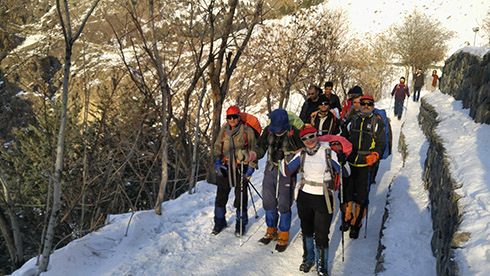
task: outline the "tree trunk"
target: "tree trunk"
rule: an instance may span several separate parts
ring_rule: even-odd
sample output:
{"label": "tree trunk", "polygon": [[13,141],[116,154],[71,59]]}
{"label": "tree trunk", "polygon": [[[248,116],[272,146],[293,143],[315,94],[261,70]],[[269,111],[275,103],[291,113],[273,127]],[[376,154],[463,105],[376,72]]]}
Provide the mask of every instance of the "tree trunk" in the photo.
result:
{"label": "tree trunk", "polygon": [[190,191],[191,193],[195,192],[193,190],[196,185],[197,179],[197,172],[198,162],[197,158],[198,154],[198,144],[199,132],[200,114],[202,106],[202,104],[206,91],[207,80],[203,77],[203,85],[202,92],[200,96],[199,104],[196,119],[194,142],[192,161],[191,170],[190,187]]}

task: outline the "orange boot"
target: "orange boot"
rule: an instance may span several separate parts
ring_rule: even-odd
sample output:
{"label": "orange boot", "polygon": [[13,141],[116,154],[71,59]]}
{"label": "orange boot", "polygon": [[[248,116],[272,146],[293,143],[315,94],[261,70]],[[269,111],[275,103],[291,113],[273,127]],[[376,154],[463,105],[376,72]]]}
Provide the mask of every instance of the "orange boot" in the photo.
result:
{"label": "orange boot", "polygon": [[277,232],[277,228],[273,227],[267,227],[267,231],[263,238],[262,237],[259,241],[260,244],[265,245],[269,244],[272,240],[277,240],[278,236]]}
{"label": "orange boot", "polygon": [[278,236],[278,241],[275,248],[276,251],[281,252],[285,251],[288,245],[289,239],[289,232],[287,232],[279,231]]}

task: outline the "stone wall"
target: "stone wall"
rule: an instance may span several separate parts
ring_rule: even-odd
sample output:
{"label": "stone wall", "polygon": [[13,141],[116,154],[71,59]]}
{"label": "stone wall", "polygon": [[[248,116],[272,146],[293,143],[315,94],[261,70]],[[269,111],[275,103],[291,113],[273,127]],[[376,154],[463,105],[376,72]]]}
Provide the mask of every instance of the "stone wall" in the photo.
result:
{"label": "stone wall", "polygon": [[490,124],[490,53],[487,53],[483,58],[466,52],[460,52],[447,59],[443,68],[443,73],[440,82],[440,88],[441,92],[451,95],[457,100],[462,100],[464,108],[470,108],[470,115],[476,122]]}
{"label": "stone wall", "polygon": [[448,163],[442,141],[435,131],[438,124],[437,118],[437,114],[434,108],[422,98],[419,116],[419,123],[430,144],[428,149],[424,172],[424,180],[431,202],[431,211],[434,232],[431,243],[433,253],[437,260],[437,275],[459,275],[458,266],[454,259],[454,249],[459,247],[460,242],[466,241],[469,237],[467,233],[458,233],[458,229],[462,218],[461,210],[458,205],[459,196],[453,190],[461,187],[451,177]]}

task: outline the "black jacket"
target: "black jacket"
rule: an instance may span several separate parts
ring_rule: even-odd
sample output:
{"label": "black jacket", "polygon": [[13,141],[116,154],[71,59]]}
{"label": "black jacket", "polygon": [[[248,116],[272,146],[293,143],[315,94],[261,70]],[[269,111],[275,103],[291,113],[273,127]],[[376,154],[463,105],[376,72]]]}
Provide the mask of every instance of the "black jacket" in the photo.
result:
{"label": "black jacket", "polygon": [[318,100],[314,102],[310,99],[308,98],[303,105],[299,117],[302,119],[304,123],[311,123],[311,114],[319,109],[318,108],[318,107],[321,102],[328,100],[324,94],[321,94]]}

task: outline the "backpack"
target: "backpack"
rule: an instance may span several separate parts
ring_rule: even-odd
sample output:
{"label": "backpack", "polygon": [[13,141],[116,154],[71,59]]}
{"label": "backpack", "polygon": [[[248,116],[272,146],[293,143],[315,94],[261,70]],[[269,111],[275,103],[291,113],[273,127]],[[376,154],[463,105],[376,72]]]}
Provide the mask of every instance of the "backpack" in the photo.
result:
{"label": "backpack", "polygon": [[[304,125],[304,124],[303,120],[299,119],[301,118],[293,112],[289,111],[287,111],[289,124],[291,126],[295,126],[299,131]],[[269,125],[271,121],[269,118],[267,125]]]}
{"label": "backpack", "polygon": [[240,114],[240,118],[243,124],[247,126],[252,128],[254,130],[255,136],[258,139],[260,136],[262,129],[259,120],[255,116],[248,113],[242,112]]}
{"label": "backpack", "polygon": [[[376,109],[376,107],[373,111],[374,114],[377,115],[378,119],[380,119],[384,122],[385,126],[385,135],[386,145],[381,156],[380,155],[380,159],[386,159],[392,152],[392,131],[390,123],[388,117],[387,119],[386,111],[383,109]],[[374,127],[373,130],[374,132]]]}

